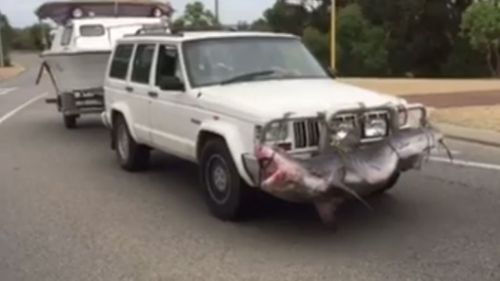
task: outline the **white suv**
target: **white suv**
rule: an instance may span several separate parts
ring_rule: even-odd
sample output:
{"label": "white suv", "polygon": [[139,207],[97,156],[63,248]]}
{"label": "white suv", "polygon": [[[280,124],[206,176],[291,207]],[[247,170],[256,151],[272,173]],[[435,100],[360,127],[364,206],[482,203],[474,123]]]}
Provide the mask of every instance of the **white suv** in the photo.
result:
{"label": "white suv", "polygon": [[[102,117],[107,127],[111,129],[112,145],[123,168],[130,171],[143,169],[147,166],[150,149],[156,149],[199,164],[201,177],[210,210],[219,218],[232,220],[239,217],[252,201],[245,197],[263,183],[263,159],[257,159],[256,145],[268,143],[292,159],[307,159],[313,157],[326,146],[333,144],[333,139],[353,141],[347,136],[355,131],[360,133],[350,147],[359,148],[375,146],[392,134],[405,128],[409,122],[408,105],[401,99],[376,93],[337,82],[315,59],[297,37],[285,34],[242,32],[193,32],[181,34],[152,34],[130,36],[119,40],[110,60],[105,83],[105,111]],[[377,191],[384,190],[394,185],[402,168],[391,168],[382,185],[378,184]],[[322,128],[320,119],[326,117],[330,128],[339,121],[340,127],[326,130]],[[362,124],[352,121],[361,113],[369,121]],[[411,106],[425,112],[422,106]],[[425,116],[420,116],[420,121],[425,120]]]}

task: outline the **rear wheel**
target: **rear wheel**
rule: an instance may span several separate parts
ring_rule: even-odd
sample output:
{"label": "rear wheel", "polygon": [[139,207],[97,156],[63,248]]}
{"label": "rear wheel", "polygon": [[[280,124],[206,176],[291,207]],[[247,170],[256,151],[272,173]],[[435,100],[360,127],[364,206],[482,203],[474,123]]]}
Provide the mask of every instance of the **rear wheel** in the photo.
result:
{"label": "rear wheel", "polygon": [[117,158],[119,163],[122,168],[128,171],[137,171],[146,169],[149,163],[150,151],[148,147],[139,144],[135,142],[131,135],[126,122],[124,118],[120,115],[114,120],[113,129],[114,137]]}
{"label": "rear wheel", "polygon": [[222,220],[236,221],[248,214],[248,206],[251,200],[250,195],[250,189],[241,178],[227,146],[223,140],[218,138],[214,138],[206,143],[203,148],[200,159],[200,172],[204,190],[205,198],[208,206],[213,215]]}
{"label": "rear wheel", "polygon": [[63,115],[63,120],[64,124],[67,129],[72,129],[76,128],[77,122],[77,115]]}

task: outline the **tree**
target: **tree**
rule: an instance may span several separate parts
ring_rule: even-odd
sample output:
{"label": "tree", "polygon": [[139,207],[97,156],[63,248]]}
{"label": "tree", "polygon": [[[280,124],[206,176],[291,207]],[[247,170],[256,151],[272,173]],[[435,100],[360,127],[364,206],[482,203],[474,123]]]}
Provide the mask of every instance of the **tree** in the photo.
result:
{"label": "tree", "polygon": [[446,61],[459,34],[462,12],[471,4],[472,0],[406,0],[402,1],[386,0],[359,0],[364,15],[372,24],[383,27],[386,33],[390,70],[393,75],[399,75],[410,72],[418,76],[433,76],[441,74],[441,67]]}
{"label": "tree", "polygon": [[489,68],[491,75],[496,77],[500,77],[500,8],[497,1],[489,0],[478,2],[473,4],[465,11],[462,24],[462,33],[469,41],[473,48],[480,51],[485,55],[487,64]]}
{"label": "tree", "polygon": [[451,77],[486,77],[490,75],[490,72],[483,54],[479,51],[474,49],[466,38],[457,38],[453,44],[453,48],[448,57],[446,63],[442,67],[442,76]]}
{"label": "tree", "polygon": [[173,25],[175,30],[176,29],[202,30],[211,29],[219,26],[219,24],[211,11],[205,9],[203,3],[198,1],[187,4],[183,16],[175,21]]}
{"label": "tree", "polygon": [[373,26],[369,21],[365,19],[360,6],[356,4],[351,4],[342,8],[338,15],[338,44],[341,52],[339,57],[338,66],[339,72],[344,75],[354,75],[358,76],[367,75],[386,75],[388,71],[388,65],[387,61],[388,53],[385,46],[385,32],[381,27]]}
{"label": "tree", "polygon": [[4,60],[4,64],[9,67],[11,64],[9,55],[13,32],[8,20],[8,19],[5,15],[0,12],[0,23],[2,26],[1,33],[2,31],[1,37],[2,35],[2,47]]}
{"label": "tree", "polygon": [[247,31],[251,29],[251,25],[247,22],[243,21],[239,21],[236,26],[236,29],[240,31]]}
{"label": "tree", "polygon": [[255,21],[251,24],[250,29],[256,31],[271,31],[271,28],[265,19],[261,18]]}
{"label": "tree", "polygon": [[14,34],[12,40],[12,48],[19,50],[41,50],[45,47],[44,44],[48,36],[50,29],[49,25],[41,24],[35,24],[25,28],[18,29],[14,29]]}
{"label": "tree", "polygon": [[266,23],[272,31],[277,32],[281,32],[290,33],[298,35],[302,35],[308,21],[308,11],[302,6],[295,6],[287,4],[285,0],[278,0],[271,9],[267,9],[264,13],[264,19]]}
{"label": "tree", "polygon": [[321,32],[313,27],[307,27],[303,33],[303,41],[304,43],[320,62],[322,65],[327,66],[329,65],[330,55],[330,50],[329,35]]}
{"label": "tree", "polygon": [[[484,61],[459,36],[463,13],[475,0],[336,0],[337,15],[337,52],[339,72],[345,75],[384,75],[399,76],[404,75],[421,76],[442,76],[451,71],[455,75],[460,75],[451,65],[462,65],[461,57],[476,67],[462,71],[466,76],[474,75],[471,71],[477,71],[475,75],[482,75],[484,69],[480,66]],[[302,6],[288,5],[285,0],[277,0],[273,7],[264,12],[263,18],[252,24],[252,29],[292,33],[303,37],[307,45],[320,60],[324,62],[326,50],[325,44],[330,32],[331,0],[294,0]]]}

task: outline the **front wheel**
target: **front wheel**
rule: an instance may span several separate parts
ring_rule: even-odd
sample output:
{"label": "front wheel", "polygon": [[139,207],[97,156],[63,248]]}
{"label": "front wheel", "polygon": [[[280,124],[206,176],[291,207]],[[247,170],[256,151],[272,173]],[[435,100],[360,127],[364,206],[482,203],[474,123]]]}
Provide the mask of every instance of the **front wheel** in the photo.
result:
{"label": "front wheel", "polygon": [[213,215],[222,220],[236,221],[246,215],[250,201],[250,189],[240,177],[234,162],[227,146],[223,140],[217,138],[208,141],[204,146],[200,159],[200,172],[206,201],[209,208]]}
{"label": "front wheel", "polygon": [[149,148],[143,145],[138,144],[132,137],[128,128],[127,124],[125,120],[122,116],[118,116],[115,120],[113,127],[114,139],[116,143],[116,152],[117,158],[119,163],[122,168],[128,171],[137,171],[146,169],[148,165],[150,156],[150,152]]}

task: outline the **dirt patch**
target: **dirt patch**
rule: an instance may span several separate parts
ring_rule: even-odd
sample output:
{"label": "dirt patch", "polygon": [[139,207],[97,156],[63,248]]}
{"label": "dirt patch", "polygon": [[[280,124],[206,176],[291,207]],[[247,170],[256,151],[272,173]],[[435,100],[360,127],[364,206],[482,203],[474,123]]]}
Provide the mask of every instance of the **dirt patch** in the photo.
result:
{"label": "dirt patch", "polygon": [[496,79],[401,79],[367,78],[339,78],[339,81],[380,92],[389,94],[402,96],[411,95],[446,94],[460,92],[477,92],[498,91],[500,94],[500,80]]}
{"label": "dirt patch", "polygon": [[410,102],[415,103],[421,103],[427,106],[439,108],[465,107],[472,106],[483,106],[500,105],[500,90],[496,91],[483,91],[463,92],[423,95],[408,95],[403,97]]}
{"label": "dirt patch", "polygon": [[7,80],[17,76],[18,75],[25,70],[24,69],[22,66],[18,65],[15,65],[11,67],[6,67],[0,68],[0,81]]}
{"label": "dirt patch", "polygon": [[435,122],[446,123],[469,128],[489,130],[500,132],[500,105],[496,105],[494,106],[478,106],[470,107],[450,108],[434,110],[431,115],[431,120]]}

